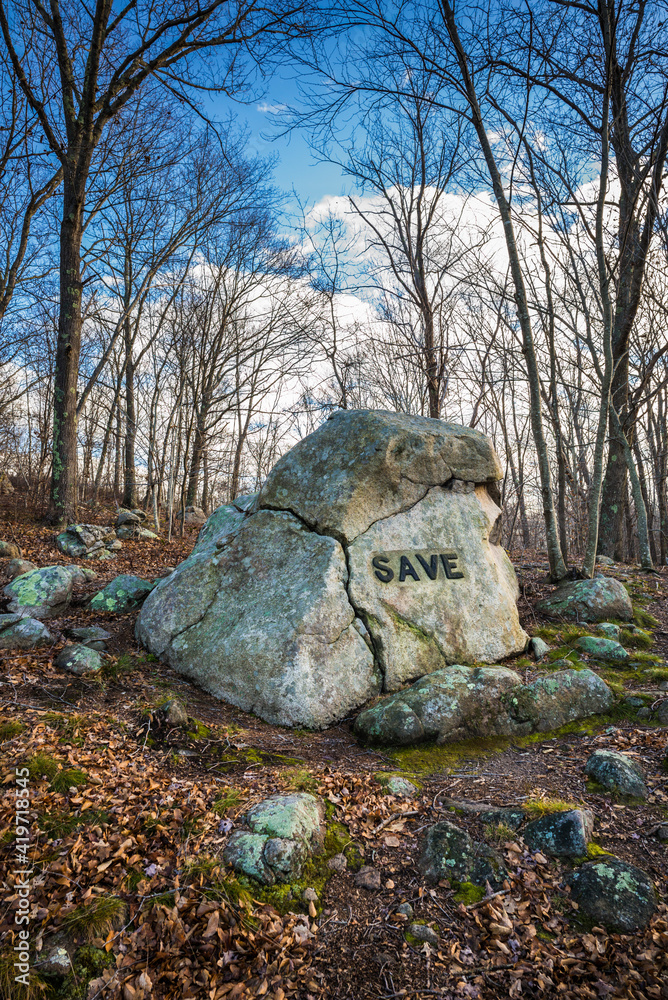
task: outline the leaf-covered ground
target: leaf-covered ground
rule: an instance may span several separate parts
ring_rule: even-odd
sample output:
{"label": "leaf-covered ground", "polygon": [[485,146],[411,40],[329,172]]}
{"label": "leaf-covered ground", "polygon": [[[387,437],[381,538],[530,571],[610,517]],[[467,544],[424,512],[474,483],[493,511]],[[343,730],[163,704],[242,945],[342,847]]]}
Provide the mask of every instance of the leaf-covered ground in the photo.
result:
{"label": "leaf-covered ground", "polygon": [[[551,736],[379,753],[358,746],[348,722],[321,733],[295,732],[266,724],[206,695],[138,648],[133,636],[134,617],[89,613],[85,600],[117,573],[130,572],[152,578],[184,558],[193,544],[194,532],[172,542],[126,542],[117,561],[103,565],[96,582],[78,593],[66,616],[48,625],[59,640],[52,649],[4,655],[0,672],[0,727],[3,789],[1,829],[3,898],[0,913],[0,996],[19,1000],[28,993],[14,982],[11,953],[16,905],[13,845],[14,768],[27,765],[31,775],[31,851],[35,868],[31,894],[32,996],[78,997],[167,998],[394,998],[601,997],[668,998],[668,930],[666,845],[657,839],[657,826],[668,818],[668,774],[664,771],[667,731],[636,717],[634,708],[619,710],[616,717]],[[596,814],[595,844],[649,872],[662,900],[648,930],[624,937],[582,924],[565,882],[572,865],[531,851],[510,830],[484,828],[473,814],[452,811],[452,799],[523,805],[539,813],[555,802],[584,803]],[[347,871],[312,870],[320,894],[317,903],[294,899],[274,910],[269,896],[234,879],[221,862],[222,849],[241,812],[268,794],[297,788],[323,795],[343,845],[355,846]],[[415,864],[421,830],[442,818],[453,818],[476,838],[493,843],[505,857],[510,876],[501,893],[487,900],[457,899],[448,882],[426,885]],[[581,765],[599,747],[630,753],[643,765],[652,793],[642,806],[621,805],[587,791]],[[101,624],[114,635],[101,677],[78,679],[54,669],[53,657],[65,643],[61,630],[72,624]],[[0,538],[14,539],[38,565],[69,562],[53,548],[53,531],[38,524],[30,505],[16,495],[2,499]],[[648,656],[668,654],[668,581],[664,573],[649,577],[624,570],[640,608],[658,619]],[[532,607],[546,587],[541,556],[521,553],[521,609],[525,627],[533,634],[545,626]],[[661,665],[647,661],[644,672],[625,671],[611,677],[621,695],[632,692],[650,703],[666,695]],[[77,948],[73,968],[59,985],[40,974],[40,960],[61,941]],[[400,903],[411,903],[415,920],[433,926],[439,945],[409,943]],[[414,800],[387,795],[376,775],[400,771],[420,786]],[[189,726],[170,728],[157,708],[174,695],[186,702]],[[380,873],[380,888],[371,891],[356,885],[354,856]],[[551,628],[547,633],[553,647],[568,642],[573,632]],[[521,657],[513,664],[530,678],[537,666]],[[110,524],[111,510],[81,518]]]}

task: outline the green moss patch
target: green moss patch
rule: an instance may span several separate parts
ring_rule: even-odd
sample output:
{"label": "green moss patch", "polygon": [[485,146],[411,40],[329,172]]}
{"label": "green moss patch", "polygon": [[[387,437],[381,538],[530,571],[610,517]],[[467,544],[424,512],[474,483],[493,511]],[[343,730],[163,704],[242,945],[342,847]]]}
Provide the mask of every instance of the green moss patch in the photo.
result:
{"label": "green moss patch", "polygon": [[9,721],[0,725],[0,743],[13,739],[25,730],[25,726],[17,720],[15,721]]}
{"label": "green moss patch", "polygon": [[462,882],[457,884],[456,890],[453,897],[455,902],[460,903],[467,906],[480,901],[485,897],[485,889],[470,882]]}
{"label": "green moss patch", "polygon": [[72,960],[72,968],[68,976],[63,980],[61,984],[49,991],[48,996],[55,1000],[86,1000],[88,992],[88,986],[91,981],[100,977],[103,971],[113,965],[115,961],[114,955],[103,950],[89,945],[85,945],[76,951]]}

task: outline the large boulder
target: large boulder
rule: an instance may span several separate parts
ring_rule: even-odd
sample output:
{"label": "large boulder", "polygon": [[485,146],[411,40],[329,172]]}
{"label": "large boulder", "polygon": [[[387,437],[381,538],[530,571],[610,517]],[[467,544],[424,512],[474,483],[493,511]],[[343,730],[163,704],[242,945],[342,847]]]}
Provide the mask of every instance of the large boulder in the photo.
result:
{"label": "large boulder", "polygon": [[501,509],[496,504],[501,469],[489,439],[477,431],[431,419],[376,411],[341,411],[284,456],[272,470],[259,497],[242,498],[214,512],[203,527],[191,557],[155,588],[142,609],[136,635],[148,648],[213,693],[274,723],[320,727],[340,719],[378,692],[397,690],[403,683],[457,662],[495,661],[524,649],[529,638],[520,627],[516,606],[517,584],[512,566],[498,542]]}
{"label": "large boulder", "polygon": [[471,667],[456,665],[424,677],[409,687],[388,697],[360,714],[355,723],[355,733],[363,741],[387,745],[405,745],[436,737],[439,743],[492,735],[522,735],[553,730],[572,721],[609,710],[614,702],[612,691],[598,675],[589,670],[565,670],[552,673],[525,685],[515,671],[505,667]]}
{"label": "large boulder", "polygon": [[137,638],[181,673],[193,679],[213,694],[274,723],[321,728],[343,717],[381,689],[381,679],[364,636],[365,631],[346,595],[347,568],[343,548],[335,539],[309,531],[293,516],[282,512],[262,511],[247,519],[216,557],[200,550],[158,585],[144,604],[137,626]]}
{"label": "large boulder", "polygon": [[609,577],[596,577],[591,579],[563,583],[551,594],[536,605],[538,611],[549,618],[559,620],[563,619],[584,622],[604,622],[611,617],[624,621],[630,621],[633,616],[633,607],[627,590],[620,581]]}
{"label": "large boulder", "polygon": [[4,588],[4,595],[9,598],[9,611],[42,620],[59,616],[66,610],[70,602],[74,586],[82,584],[96,577],[94,572],[75,566],[51,566],[33,570],[16,578]]}

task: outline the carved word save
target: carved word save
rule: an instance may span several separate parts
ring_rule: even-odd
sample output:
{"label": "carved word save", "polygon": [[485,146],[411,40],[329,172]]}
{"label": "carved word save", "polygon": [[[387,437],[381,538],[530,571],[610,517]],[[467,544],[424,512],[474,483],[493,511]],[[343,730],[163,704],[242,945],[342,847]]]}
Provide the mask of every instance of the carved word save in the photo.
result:
{"label": "carved word save", "polygon": [[439,579],[455,580],[464,578],[464,574],[458,567],[458,556],[455,552],[440,553],[424,555],[420,553],[391,552],[384,554],[373,555],[372,562],[375,577],[382,583],[387,584],[394,580],[400,583],[431,581]]}

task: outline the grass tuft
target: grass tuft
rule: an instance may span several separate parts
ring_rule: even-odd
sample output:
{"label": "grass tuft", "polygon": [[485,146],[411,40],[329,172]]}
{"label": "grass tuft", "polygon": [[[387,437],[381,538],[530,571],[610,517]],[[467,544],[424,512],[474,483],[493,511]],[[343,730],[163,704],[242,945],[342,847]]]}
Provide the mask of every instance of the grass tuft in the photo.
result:
{"label": "grass tuft", "polygon": [[119,896],[106,896],[97,898],[88,903],[78,906],[65,917],[64,927],[67,932],[76,936],[81,935],[89,942],[97,937],[105,937],[111,929],[119,926],[125,917],[127,908],[125,903]]}

